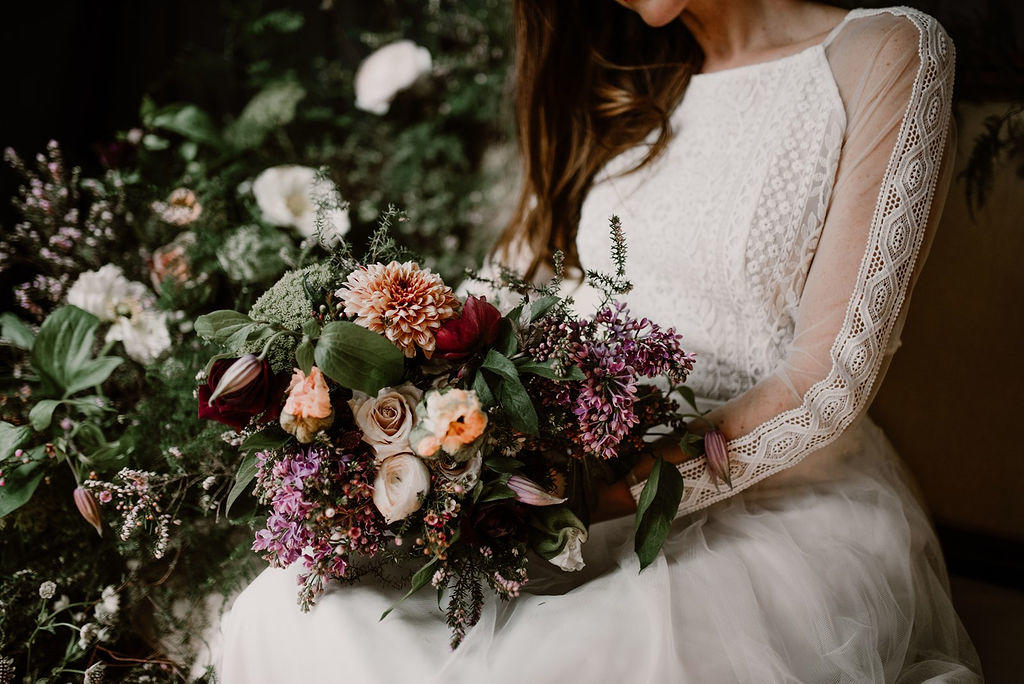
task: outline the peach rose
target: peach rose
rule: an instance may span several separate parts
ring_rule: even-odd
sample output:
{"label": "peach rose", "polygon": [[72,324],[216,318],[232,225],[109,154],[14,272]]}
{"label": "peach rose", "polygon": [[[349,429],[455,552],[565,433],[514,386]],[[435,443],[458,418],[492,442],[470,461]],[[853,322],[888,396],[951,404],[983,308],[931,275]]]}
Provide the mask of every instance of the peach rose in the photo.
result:
{"label": "peach rose", "polygon": [[314,366],[307,377],[300,369],[295,369],[288,390],[288,397],[282,410],[280,421],[281,427],[297,438],[299,442],[310,443],[319,431],[327,428],[333,423],[334,412],[331,406],[326,382],[319,368]]}
{"label": "peach rose", "polygon": [[363,441],[372,446],[378,463],[389,456],[409,451],[409,437],[415,422],[415,413],[414,408],[424,393],[409,382],[397,387],[386,387],[381,389],[375,398],[357,390],[353,392],[353,397],[349,402],[356,424],[363,433]]}
{"label": "peach rose", "polygon": [[425,458],[439,457],[438,451],[442,451],[456,461],[464,461],[472,456],[473,450],[464,448],[474,443],[484,432],[488,423],[487,415],[483,411],[475,391],[471,390],[450,389],[444,392],[431,390],[416,408],[417,423],[410,437],[410,442],[416,454]]}
{"label": "peach rose", "polygon": [[187,250],[196,240],[195,234],[191,232],[183,232],[171,242],[155,250],[150,258],[149,265],[150,276],[155,290],[159,292],[164,279],[171,279],[179,285],[186,283],[191,276],[186,254]]}

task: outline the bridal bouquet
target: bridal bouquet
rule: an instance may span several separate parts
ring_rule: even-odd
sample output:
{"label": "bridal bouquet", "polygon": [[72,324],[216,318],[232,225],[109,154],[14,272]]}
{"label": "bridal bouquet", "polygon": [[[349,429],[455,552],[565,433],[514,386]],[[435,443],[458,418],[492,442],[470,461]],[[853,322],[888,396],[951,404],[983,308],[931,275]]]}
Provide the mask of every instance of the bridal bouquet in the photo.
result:
{"label": "bridal bouquet", "polygon": [[[441,278],[401,252],[387,231],[400,214],[389,209],[364,258],[356,260],[347,244],[338,245],[329,260],[289,273],[258,299],[249,314],[223,310],[198,318],[196,332],[231,351],[211,361],[198,389],[199,415],[235,427],[245,456],[228,506],[252,485],[267,519],[252,546],[274,567],[301,563],[299,604],[308,610],[329,580],[353,581],[370,573],[382,578],[416,558],[422,566],[408,579],[408,596],[429,584],[445,599],[454,648],[479,617],[486,587],[505,600],[516,596],[528,579],[528,550],[568,571],[582,568],[581,545],[587,540],[591,484],[597,476],[616,477],[647,449],[645,439],[657,429],[686,433],[675,400],[648,380],[663,376],[679,386],[692,368],[694,357],[682,350],[677,332],[636,317],[613,298],[629,289],[622,267],[625,249],[617,219],[611,220],[618,272],[587,275],[606,295],[596,311],[580,318],[561,289],[561,265],[548,285],[534,286],[508,272],[486,282],[499,301],[516,304],[502,311],[484,297],[459,297]],[[638,512],[637,551],[643,564],[650,563],[662,543],[681,488],[668,474],[652,479]]]}

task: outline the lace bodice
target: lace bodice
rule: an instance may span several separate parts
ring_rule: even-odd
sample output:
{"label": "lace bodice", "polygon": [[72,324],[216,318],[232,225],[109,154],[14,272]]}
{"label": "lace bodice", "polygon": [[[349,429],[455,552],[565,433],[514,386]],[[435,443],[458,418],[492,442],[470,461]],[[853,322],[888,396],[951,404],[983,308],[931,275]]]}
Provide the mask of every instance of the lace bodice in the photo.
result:
{"label": "lace bodice", "polygon": [[823,43],[771,62],[695,76],[671,121],[674,138],[656,162],[625,176],[645,151],[639,147],[612,161],[595,183],[583,207],[577,242],[583,267],[610,270],[608,218],[619,214],[628,239],[628,274],[636,287],[626,298],[633,311],[676,327],[699,360],[689,383],[699,396],[729,402],[712,414],[730,439],[733,490],[715,488],[701,460],[680,465],[686,483],[680,513],[696,510],[793,464],[835,438],[866,408],[897,342],[909,294],[942,204],[931,202],[940,184],[950,122],[953,46],[938,22],[914,9],[853,10]]}

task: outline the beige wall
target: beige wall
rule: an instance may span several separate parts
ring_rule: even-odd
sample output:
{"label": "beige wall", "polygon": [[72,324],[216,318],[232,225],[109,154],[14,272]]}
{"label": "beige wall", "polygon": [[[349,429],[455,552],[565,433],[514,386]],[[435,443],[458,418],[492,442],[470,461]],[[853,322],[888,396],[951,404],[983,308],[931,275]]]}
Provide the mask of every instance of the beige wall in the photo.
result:
{"label": "beige wall", "polygon": [[[940,523],[1024,540],[1024,335],[1024,182],[1015,175],[1012,164],[1001,164],[994,189],[973,223],[968,215],[963,182],[954,180],[927,264],[917,285],[903,335],[903,346],[895,357],[871,411],[917,477],[932,512]],[[959,173],[986,116],[1006,111],[1006,105],[959,105],[959,148],[956,168]]]}

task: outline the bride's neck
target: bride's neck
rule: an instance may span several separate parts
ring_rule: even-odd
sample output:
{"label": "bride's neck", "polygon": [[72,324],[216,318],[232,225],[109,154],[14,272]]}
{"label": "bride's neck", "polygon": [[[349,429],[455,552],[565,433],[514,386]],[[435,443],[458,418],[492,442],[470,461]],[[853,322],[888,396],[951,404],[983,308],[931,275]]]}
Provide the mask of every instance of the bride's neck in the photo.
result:
{"label": "bride's neck", "polygon": [[691,0],[680,16],[699,44],[705,55],[704,71],[715,71],[769,59],[792,48],[798,48],[821,39],[836,22],[842,11],[835,8],[801,0]]}

